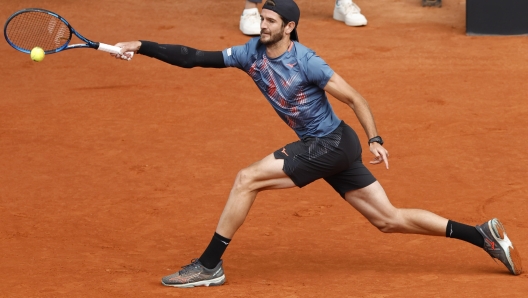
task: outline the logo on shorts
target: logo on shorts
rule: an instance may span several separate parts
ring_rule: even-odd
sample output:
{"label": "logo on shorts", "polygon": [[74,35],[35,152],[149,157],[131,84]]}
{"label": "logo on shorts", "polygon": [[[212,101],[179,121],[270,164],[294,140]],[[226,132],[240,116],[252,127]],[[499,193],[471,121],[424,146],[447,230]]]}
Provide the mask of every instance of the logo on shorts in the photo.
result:
{"label": "logo on shorts", "polygon": [[284,146],[283,149],[281,152],[287,156],[289,156],[286,151],[286,149]]}

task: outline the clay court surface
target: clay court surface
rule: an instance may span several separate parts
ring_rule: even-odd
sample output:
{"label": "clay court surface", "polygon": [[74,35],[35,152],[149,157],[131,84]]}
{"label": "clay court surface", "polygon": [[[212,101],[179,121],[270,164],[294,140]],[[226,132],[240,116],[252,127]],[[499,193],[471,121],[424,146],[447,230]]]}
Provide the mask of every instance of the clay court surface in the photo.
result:
{"label": "clay court surface", "polygon": [[[114,60],[105,53],[88,49],[73,50],[47,56],[42,63],[33,63],[28,56],[16,51],[2,39],[0,46],[0,297],[263,297],[527,297],[528,275],[511,276],[502,264],[497,264],[482,250],[461,241],[444,238],[380,233],[321,180],[304,188],[261,193],[247,219],[224,255],[227,283],[221,287],[186,289],[163,287],[159,279],[197,258],[209,242],[237,171],[297,138],[291,130],[281,121],[247,75],[238,69],[181,69],[138,54],[131,62]],[[368,165],[397,207],[428,209],[450,219],[474,225],[498,216],[528,266],[528,191],[526,170],[528,139],[528,61],[526,37],[478,37],[465,35],[465,1],[444,0],[442,8],[423,8],[419,0],[356,0],[370,22],[365,28],[352,28],[332,19],[333,1],[298,0],[302,15],[299,30],[300,41],[317,52],[369,101],[390,155],[390,169]],[[2,23],[19,8],[42,7],[59,13],[86,37],[111,44],[136,39],[182,44],[205,50],[219,50],[248,41],[237,29],[243,0],[216,1],[166,0],[81,1],[67,0],[20,1],[2,0],[0,9]],[[352,110],[330,97],[336,113],[355,128],[362,139],[365,162],[371,159],[365,135]]]}

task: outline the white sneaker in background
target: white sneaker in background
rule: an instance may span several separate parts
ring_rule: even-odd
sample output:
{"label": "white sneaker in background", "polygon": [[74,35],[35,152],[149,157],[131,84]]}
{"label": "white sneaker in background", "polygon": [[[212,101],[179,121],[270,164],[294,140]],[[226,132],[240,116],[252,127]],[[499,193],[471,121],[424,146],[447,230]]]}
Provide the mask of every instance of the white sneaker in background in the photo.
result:
{"label": "white sneaker in background", "polygon": [[360,8],[354,3],[350,0],[341,0],[337,1],[334,9],[333,18],[336,20],[345,22],[346,25],[351,26],[362,26],[367,25],[367,20],[361,12]]}
{"label": "white sneaker in background", "polygon": [[244,35],[260,35],[260,26],[261,20],[258,8],[252,8],[250,9],[245,9],[242,14],[241,16],[240,23],[240,29]]}

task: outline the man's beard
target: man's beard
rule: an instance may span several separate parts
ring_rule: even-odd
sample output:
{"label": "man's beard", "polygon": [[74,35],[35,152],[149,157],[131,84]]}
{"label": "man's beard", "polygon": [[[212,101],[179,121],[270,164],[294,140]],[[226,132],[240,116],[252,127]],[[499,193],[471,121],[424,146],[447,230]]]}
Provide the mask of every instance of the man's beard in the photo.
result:
{"label": "man's beard", "polygon": [[264,41],[263,42],[262,35],[262,30],[260,40],[262,43],[263,44],[267,46],[271,46],[275,44],[281,40],[283,36],[284,30],[283,28],[281,31],[275,34],[271,34],[268,40]]}

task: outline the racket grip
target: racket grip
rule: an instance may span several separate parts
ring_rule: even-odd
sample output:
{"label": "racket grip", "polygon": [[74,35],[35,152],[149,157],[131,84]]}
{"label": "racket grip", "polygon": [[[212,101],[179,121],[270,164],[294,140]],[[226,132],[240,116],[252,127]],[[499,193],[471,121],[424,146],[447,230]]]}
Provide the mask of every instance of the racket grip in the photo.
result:
{"label": "racket grip", "polygon": [[[121,48],[119,47],[106,44],[102,43],[99,43],[99,45],[97,49],[98,50],[106,52],[113,54],[121,54]],[[127,52],[125,53],[130,54],[130,58],[129,58],[125,56],[121,56],[123,57],[121,58],[126,57],[126,59],[130,59],[133,57],[134,53],[135,52]]]}

